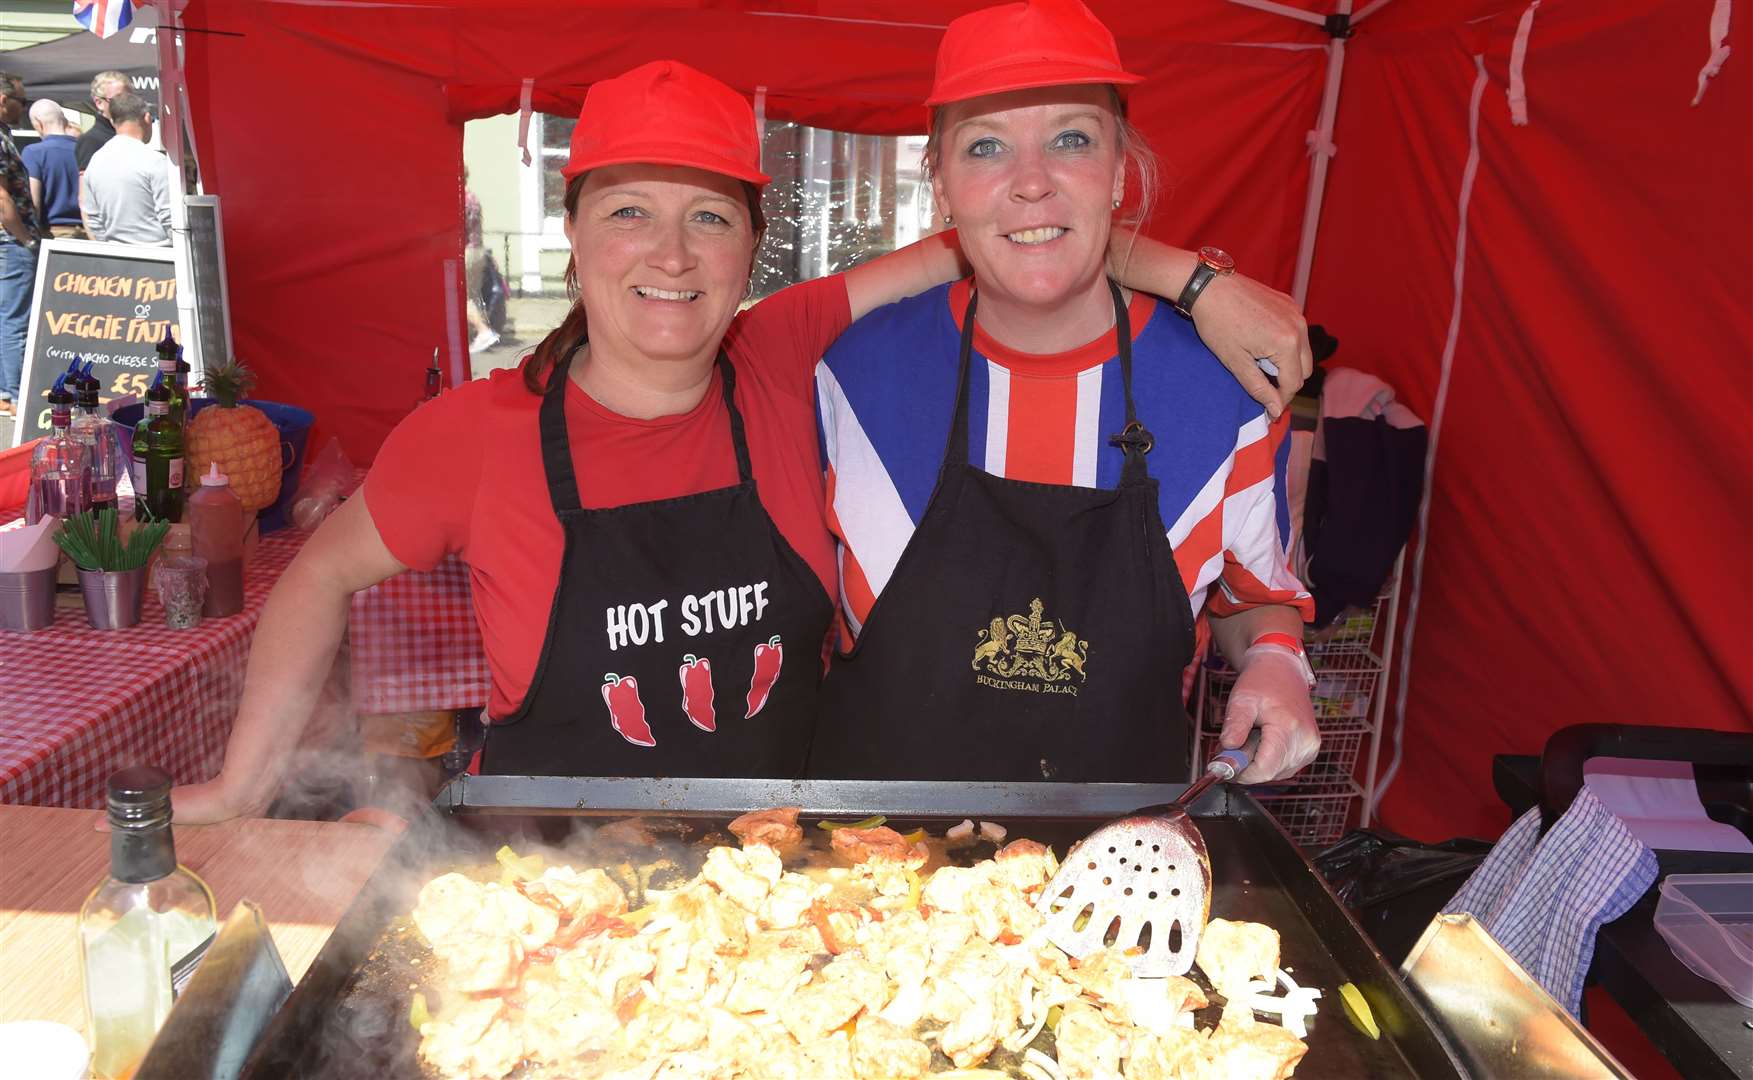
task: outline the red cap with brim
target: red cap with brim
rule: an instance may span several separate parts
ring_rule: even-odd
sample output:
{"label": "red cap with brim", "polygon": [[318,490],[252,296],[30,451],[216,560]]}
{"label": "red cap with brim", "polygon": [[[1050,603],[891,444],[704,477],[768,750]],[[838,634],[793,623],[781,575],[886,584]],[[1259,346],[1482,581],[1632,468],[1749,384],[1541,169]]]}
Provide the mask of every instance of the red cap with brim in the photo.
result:
{"label": "red cap with brim", "polygon": [[1104,84],[1125,88],[1143,81],[1143,77],[1124,71],[1112,33],[1078,0],[1031,0],[979,10],[951,21],[937,53],[934,84],[925,105],[936,106],[988,95],[1046,86]]}
{"label": "red cap with brim", "polygon": [[678,61],[652,62],[590,86],[571,140],[569,160],[561,173],[568,182],[591,169],[620,164],[653,164],[698,168],[764,187],[771,178],[760,170],[760,145],[753,110],[743,96],[726,85]]}

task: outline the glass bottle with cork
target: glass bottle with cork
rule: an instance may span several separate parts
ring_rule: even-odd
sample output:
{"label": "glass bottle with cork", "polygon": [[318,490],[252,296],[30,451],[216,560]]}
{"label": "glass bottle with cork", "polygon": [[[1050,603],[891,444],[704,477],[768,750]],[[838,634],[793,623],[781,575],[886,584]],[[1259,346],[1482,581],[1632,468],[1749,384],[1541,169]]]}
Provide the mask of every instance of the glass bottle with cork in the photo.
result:
{"label": "glass bottle with cork", "polygon": [[170,416],[171,392],[162,371],[156,375],[147,393],[145,416],[136,428],[131,475],[136,497],[136,519],[144,520],[149,516],[158,521],[181,522],[184,499],[184,456],[182,427]]}
{"label": "glass bottle with cork", "polygon": [[213,941],[217,930],[216,905],[211,891],[199,877],[177,863],[171,824],[170,776],[156,767],[134,766],[113,774],[108,781],[107,810],[110,827],[110,871],[81,907],[78,924],[89,1029],[93,1041],[92,1074],[100,1080],[120,1080],[131,1075],[143,1059],[173,1003]]}
{"label": "glass bottle with cork", "polygon": [[192,535],[194,555],[206,560],[208,585],[202,613],[207,619],[235,615],[243,609],[244,596],[243,553],[245,532],[243,503],[231,489],[226,475],[218,471],[217,463],[211,463],[207,474],[201,476],[199,488],[187,499],[187,515]]}
{"label": "glass bottle with cork", "polygon": [[117,504],[117,486],[122,467],[120,441],[114,423],[101,413],[99,396],[100,384],[92,373],[93,363],[85,362],[81,370],[71,429],[73,435],[88,448],[91,458],[90,504],[92,509],[114,509]]}
{"label": "glass bottle with cork", "polygon": [[73,435],[71,430],[74,395],[66,386],[67,375],[59,375],[47,396],[50,407],[51,434],[43,439],[32,453],[30,487],[27,495],[26,522],[33,524],[50,515],[64,518],[88,509],[91,504],[91,455],[86,446]]}

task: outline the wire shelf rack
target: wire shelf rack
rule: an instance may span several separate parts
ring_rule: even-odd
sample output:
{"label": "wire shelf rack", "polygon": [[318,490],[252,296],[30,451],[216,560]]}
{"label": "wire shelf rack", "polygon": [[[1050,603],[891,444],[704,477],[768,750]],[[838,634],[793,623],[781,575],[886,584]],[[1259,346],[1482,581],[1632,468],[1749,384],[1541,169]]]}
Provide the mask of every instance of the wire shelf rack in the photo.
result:
{"label": "wire shelf rack", "polygon": [[1278,821],[1295,842],[1304,847],[1324,847],[1337,841],[1344,833],[1351,818],[1354,804],[1362,792],[1355,783],[1347,780],[1342,783],[1300,786],[1293,792],[1278,793],[1263,791],[1257,794],[1261,803]]}

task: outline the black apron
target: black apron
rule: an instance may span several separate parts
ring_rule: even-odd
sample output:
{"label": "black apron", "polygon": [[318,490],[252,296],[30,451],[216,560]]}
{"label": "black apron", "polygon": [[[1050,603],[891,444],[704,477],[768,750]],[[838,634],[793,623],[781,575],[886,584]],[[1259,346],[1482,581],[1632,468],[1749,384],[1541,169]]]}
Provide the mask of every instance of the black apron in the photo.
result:
{"label": "black apron", "polygon": [[784,539],[759,500],[741,415],[734,401],[735,371],[722,352],[717,361],[738,469],[738,484],[729,488],[606,509],[582,509],[565,419],[566,371],[551,377],[540,410],[542,453],[550,497],[565,535],[564,555],[543,649],[524,703],[514,715],[489,727],[481,764],[482,772],[518,775],[796,777],[802,771],[816,714],[822,647],[834,609],[818,577]]}
{"label": "black apron", "polygon": [[816,777],[1008,781],[1180,781],[1186,776],[1190,724],[1180,689],[1194,646],[1192,612],[1159,512],[1158,489],[1144,462],[1153,441],[1134,416],[1130,320],[1119,288],[1111,283],[1127,428],[1108,440],[1125,454],[1120,483],[1113,491],[999,478],[968,464],[969,382],[977,295],[971,295],[963,321],[956,402],[945,457],[931,501],[850,652],[836,656],[823,686],[823,705],[809,770]]}

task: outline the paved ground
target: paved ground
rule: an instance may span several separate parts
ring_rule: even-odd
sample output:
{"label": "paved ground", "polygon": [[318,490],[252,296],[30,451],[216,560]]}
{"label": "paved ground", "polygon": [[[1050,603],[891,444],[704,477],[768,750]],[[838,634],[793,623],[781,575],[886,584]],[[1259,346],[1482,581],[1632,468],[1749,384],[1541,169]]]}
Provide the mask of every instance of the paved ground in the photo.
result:
{"label": "paved ground", "polygon": [[521,359],[563,320],[569,304],[564,297],[514,297],[507,302],[508,331],[494,348],[471,355],[471,366],[474,377],[480,377],[495,369],[515,367]]}

